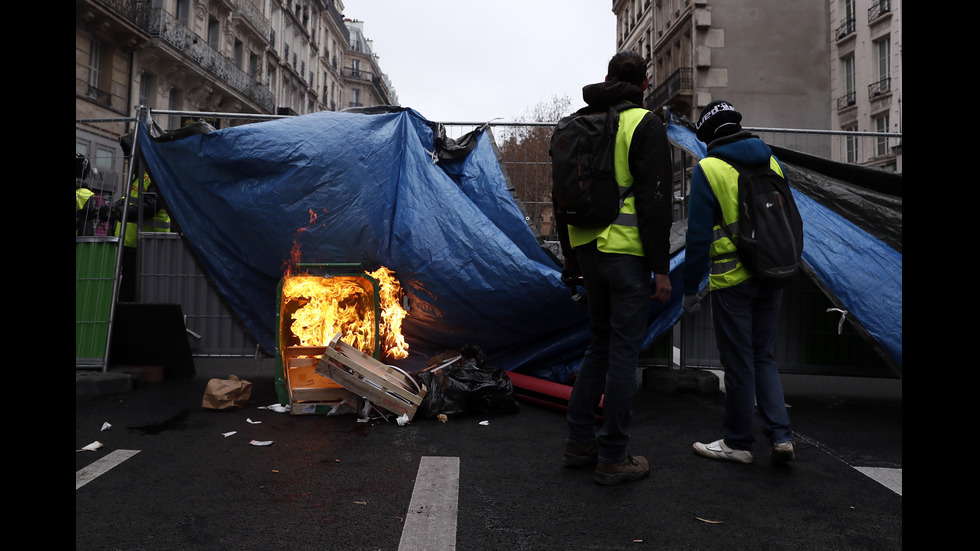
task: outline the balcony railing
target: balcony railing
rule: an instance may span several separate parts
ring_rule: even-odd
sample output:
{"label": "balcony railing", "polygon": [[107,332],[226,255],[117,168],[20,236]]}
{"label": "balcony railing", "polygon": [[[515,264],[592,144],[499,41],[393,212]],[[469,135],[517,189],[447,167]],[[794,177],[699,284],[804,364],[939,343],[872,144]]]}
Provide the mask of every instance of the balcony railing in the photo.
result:
{"label": "balcony railing", "polygon": [[344,15],[336,8],[334,0],[327,0],[326,2],[328,13],[334,21],[339,31],[344,38],[346,42],[350,43],[350,38],[349,31],[344,20]]}
{"label": "balcony railing", "polygon": [[868,10],[868,19],[869,23],[873,22],[880,17],[891,12],[890,8],[891,0],[876,0]]}
{"label": "balcony railing", "polygon": [[341,72],[344,77],[346,78],[368,82],[371,82],[373,76],[370,71],[360,70],[361,69],[344,68]]}
{"label": "balcony railing", "polygon": [[235,12],[246,21],[255,29],[260,37],[270,36],[271,32],[271,23],[252,3],[245,0],[234,0],[234,4]]}
{"label": "balcony railing", "polygon": [[95,86],[89,84],[87,91],[87,97],[94,101],[107,107],[111,107],[111,93],[99,89]]}
{"label": "balcony railing", "polygon": [[650,105],[658,107],[666,104],[671,97],[682,91],[692,91],[694,86],[693,77],[693,68],[686,67],[678,69],[660,84],[655,89],[651,95]]}
{"label": "balcony railing", "polygon": [[885,77],[877,82],[873,83],[868,86],[869,98],[873,99],[874,98],[890,91],[890,77]]}
{"label": "balcony railing", "polygon": [[837,109],[841,110],[856,104],[856,94],[853,90],[845,94],[837,99]]}
{"label": "balcony railing", "polygon": [[98,3],[116,14],[122,19],[129,21],[141,28],[145,28],[148,23],[151,9],[149,1],[143,0],[97,0]]}
{"label": "balcony railing", "polygon": [[836,40],[840,40],[852,34],[856,31],[856,23],[853,17],[849,17],[836,29]]}
{"label": "balcony railing", "polygon": [[196,62],[215,77],[252,100],[263,110],[271,113],[274,108],[273,93],[265,86],[257,82],[221,54],[210,47],[207,42],[162,9],[154,9],[145,29],[150,36],[171,45],[188,58]]}

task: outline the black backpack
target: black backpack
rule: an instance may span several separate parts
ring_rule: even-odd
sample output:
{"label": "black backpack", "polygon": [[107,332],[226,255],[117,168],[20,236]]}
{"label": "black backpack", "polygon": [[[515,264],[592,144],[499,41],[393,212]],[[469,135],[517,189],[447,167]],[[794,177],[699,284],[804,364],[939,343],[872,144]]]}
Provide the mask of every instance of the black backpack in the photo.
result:
{"label": "black backpack", "polygon": [[632,191],[632,187],[621,194],[615,177],[614,160],[615,144],[620,112],[638,106],[625,102],[609,109],[606,113],[592,114],[585,113],[586,108],[559,121],[551,137],[549,153],[552,161],[553,182],[552,197],[557,222],[585,227],[604,227],[612,223],[617,217],[624,201]]}
{"label": "black backpack", "polygon": [[803,231],[802,220],[787,180],[773,170],[768,162],[762,166],[749,167],[723,159],[738,171],[739,229],[738,239],[733,239],[726,225],[722,224],[729,237],[736,245],[739,258],[744,266],[755,276],[767,284],[781,286],[788,282],[799,271],[803,246]]}

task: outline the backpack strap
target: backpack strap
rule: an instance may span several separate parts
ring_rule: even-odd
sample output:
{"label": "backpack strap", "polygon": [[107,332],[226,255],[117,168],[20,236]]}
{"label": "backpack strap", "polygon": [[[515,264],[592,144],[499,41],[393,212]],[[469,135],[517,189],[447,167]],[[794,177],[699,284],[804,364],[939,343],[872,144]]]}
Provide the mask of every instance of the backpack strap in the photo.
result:
{"label": "backpack strap", "polygon": [[[613,139],[615,144],[615,135],[618,130],[618,115],[624,111],[635,108],[639,108],[640,106],[628,101],[623,101],[609,108],[607,119],[607,132],[613,135]],[[620,209],[622,209],[624,203],[627,198],[634,193],[634,184],[632,184],[620,195]],[[616,128],[609,128],[611,120],[614,118],[614,114],[617,122]]]}

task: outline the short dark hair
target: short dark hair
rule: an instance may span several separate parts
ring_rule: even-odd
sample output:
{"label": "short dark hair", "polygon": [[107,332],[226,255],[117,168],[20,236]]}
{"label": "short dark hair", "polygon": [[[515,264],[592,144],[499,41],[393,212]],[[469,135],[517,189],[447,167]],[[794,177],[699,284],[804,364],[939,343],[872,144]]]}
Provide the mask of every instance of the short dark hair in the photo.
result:
{"label": "short dark hair", "polygon": [[646,62],[640,54],[631,50],[626,50],[616,54],[609,60],[607,71],[607,78],[611,80],[625,82],[641,87],[644,81],[647,77],[647,67]]}

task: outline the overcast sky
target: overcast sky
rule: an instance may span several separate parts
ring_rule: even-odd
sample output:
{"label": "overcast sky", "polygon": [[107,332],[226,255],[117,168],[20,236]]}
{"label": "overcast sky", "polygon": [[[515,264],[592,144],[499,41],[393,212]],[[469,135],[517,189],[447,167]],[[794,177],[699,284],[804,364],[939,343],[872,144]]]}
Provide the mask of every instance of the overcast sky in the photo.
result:
{"label": "overcast sky", "polygon": [[428,120],[439,122],[483,122],[492,120],[513,121],[555,96],[568,96],[573,110],[585,105],[581,97],[581,86],[603,80],[608,59],[615,54],[615,18],[610,0],[344,0],[344,16],[362,21],[365,37],[371,41],[381,69],[389,78],[401,106],[413,108]]}

